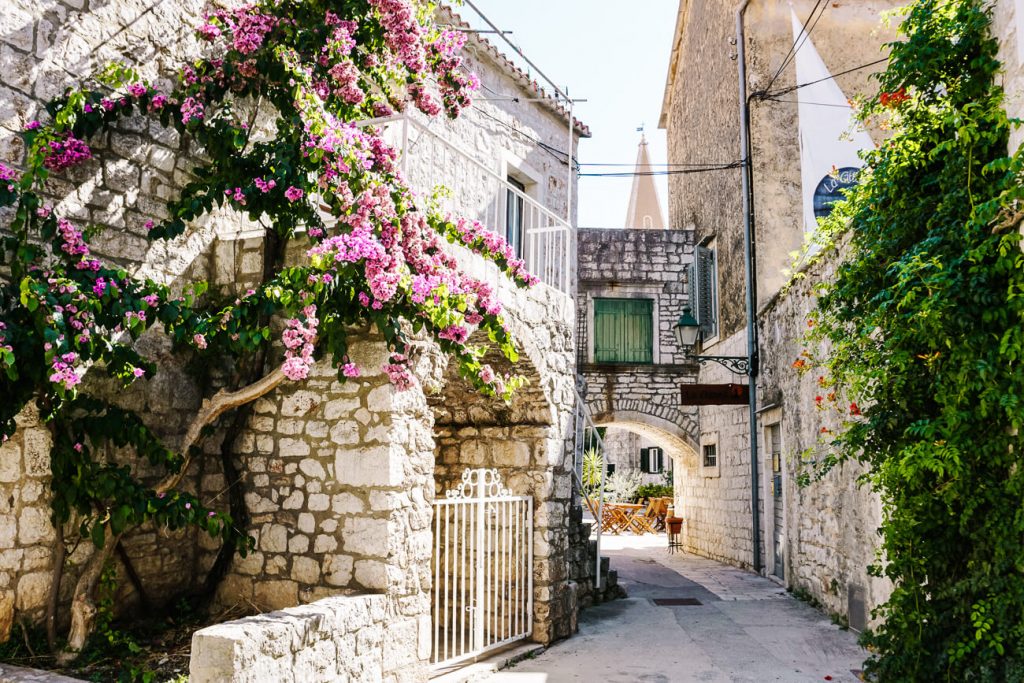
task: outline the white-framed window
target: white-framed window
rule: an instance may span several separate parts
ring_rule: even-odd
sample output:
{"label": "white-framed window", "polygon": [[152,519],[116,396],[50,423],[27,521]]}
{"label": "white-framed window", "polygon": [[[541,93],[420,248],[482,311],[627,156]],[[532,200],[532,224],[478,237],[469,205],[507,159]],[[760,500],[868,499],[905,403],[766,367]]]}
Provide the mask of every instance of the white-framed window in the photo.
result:
{"label": "white-framed window", "polygon": [[701,435],[699,458],[701,475],[705,477],[718,477],[720,473],[720,468],[722,455],[719,449],[719,441],[717,432],[715,433],[706,433]]}
{"label": "white-framed window", "polygon": [[640,448],[640,468],[642,472],[652,474],[661,474],[664,470],[664,457],[663,450],[659,447]]}
{"label": "white-framed window", "polygon": [[523,254],[524,234],[525,193],[527,186],[509,174],[507,181],[509,187],[506,191],[506,205],[505,238],[513,248],[517,257],[521,258]]}

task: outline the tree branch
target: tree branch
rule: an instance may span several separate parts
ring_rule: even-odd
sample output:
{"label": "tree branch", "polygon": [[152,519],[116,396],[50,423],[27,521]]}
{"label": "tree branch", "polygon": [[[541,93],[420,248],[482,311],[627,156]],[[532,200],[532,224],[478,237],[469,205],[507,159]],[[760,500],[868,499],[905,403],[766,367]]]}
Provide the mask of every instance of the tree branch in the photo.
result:
{"label": "tree branch", "polygon": [[[190,452],[202,436],[202,430],[225,412],[260,398],[277,388],[286,378],[281,365],[259,380],[235,391],[221,390],[205,401],[187,431],[181,446],[181,451],[184,459],[178,472],[167,477],[154,488],[159,493],[165,493],[176,487],[186,473],[191,461]],[[76,585],[71,607],[71,626],[69,632],[67,650],[58,656],[58,663],[65,664],[74,660],[84,647],[92,630],[95,617],[94,592],[103,568],[120,541],[122,534],[113,534],[108,524],[106,531],[107,541],[87,561]]]}

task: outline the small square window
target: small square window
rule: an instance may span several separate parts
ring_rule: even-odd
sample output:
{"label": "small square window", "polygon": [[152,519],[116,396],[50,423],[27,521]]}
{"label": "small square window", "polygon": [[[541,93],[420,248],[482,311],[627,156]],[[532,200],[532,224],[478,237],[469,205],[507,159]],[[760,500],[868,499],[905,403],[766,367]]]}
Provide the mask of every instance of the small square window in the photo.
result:
{"label": "small square window", "polygon": [[705,444],[703,447],[703,467],[716,467],[718,463],[717,458],[717,444]]}

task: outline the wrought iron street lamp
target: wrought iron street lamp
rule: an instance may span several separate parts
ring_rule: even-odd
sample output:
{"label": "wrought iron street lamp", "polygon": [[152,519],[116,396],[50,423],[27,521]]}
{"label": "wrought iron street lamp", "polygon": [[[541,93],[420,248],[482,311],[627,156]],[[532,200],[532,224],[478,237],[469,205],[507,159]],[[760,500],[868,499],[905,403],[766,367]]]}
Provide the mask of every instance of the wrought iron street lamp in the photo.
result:
{"label": "wrought iron street lamp", "polygon": [[692,314],[691,310],[688,306],[683,309],[682,314],[673,329],[677,342],[687,358],[695,361],[703,365],[708,362],[715,362],[725,367],[736,374],[751,375],[754,365],[751,358],[746,356],[731,356],[697,355],[693,353],[700,331],[699,323]]}

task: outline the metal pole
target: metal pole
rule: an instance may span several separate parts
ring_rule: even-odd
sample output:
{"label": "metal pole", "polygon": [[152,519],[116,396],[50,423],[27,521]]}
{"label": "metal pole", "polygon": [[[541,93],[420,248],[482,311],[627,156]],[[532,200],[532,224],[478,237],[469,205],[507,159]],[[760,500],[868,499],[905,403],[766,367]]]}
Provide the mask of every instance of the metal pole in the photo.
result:
{"label": "metal pole", "polygon": [[568,103],[568,136],[567,159],[567,217],[566,221],[569,226],[571,233],[567,242],[563,260],[563,276],[566,280],[565,289],[574,299],[576,292],[576,279],[571,272],[572,262],[571,253],[575,253],[576,243],[575,225],[572,217],[573,197],[573,147],[574,133],[573,129],[574,123],[574,102],[570,99]]}
{"label": "metal pole", "polygon": [[529,66],[551,86],[554,92],[563,98],[568,101],[569,99],[568,95],[564,92],[533,63],[518,47],[505,37],[505,32],[500,29],[485,15],[481,11],[471,0],[466,0],[466,4],[476,12],[484,22],[510,46],[512,50],[518,54]]}
{"label": "metal pole", "polygon": [[476,590],[476,598],[473,613],[473,650],[479,652],[484,646],[484,621],[486,617],[485,602],[485,592],[486,588],[484,578],[486,505],[484,501],[486,490],[484,482],[484,470],[477,470],[478,478],[475,503],[476,509],[476,546],[475,550]]}
{"label": "metal pole", "polygon": [[601,456],[601,465],[599,498],[596,540],[597,552],[595,572],[595,590],[601,590],[601,542],[604,498],[606,464],[604,460],[603,443],[600,437],[594,428],[595,442]]}
{"label": "metal pole", "polygon": [[737,56],[739,76],[740,124],[740,137],[742,168],[742,199],[744,226],[747,332],[747,353],[749,360],[749,401],[752,541],[753,568],[758,574],[762,570],[760,528],[756,380],[758,372],[758,360],[756,272],[756,247],[754,227],[753,183],[750,134],[750,109],[747,95],[744,26],[744,16],[749,0],[744,0],[736,11]]}

